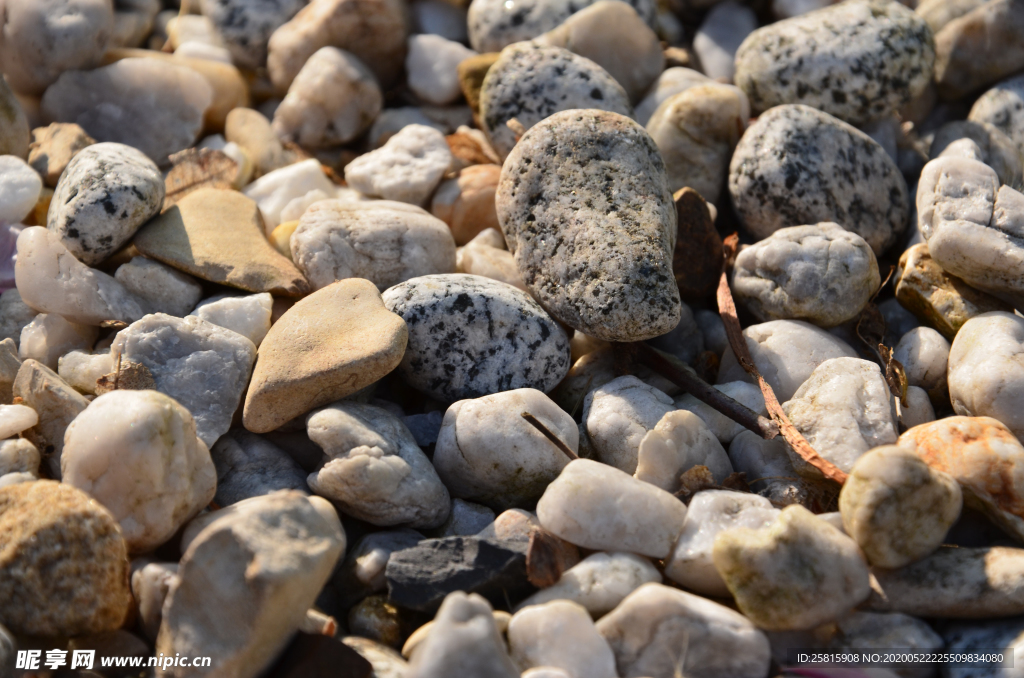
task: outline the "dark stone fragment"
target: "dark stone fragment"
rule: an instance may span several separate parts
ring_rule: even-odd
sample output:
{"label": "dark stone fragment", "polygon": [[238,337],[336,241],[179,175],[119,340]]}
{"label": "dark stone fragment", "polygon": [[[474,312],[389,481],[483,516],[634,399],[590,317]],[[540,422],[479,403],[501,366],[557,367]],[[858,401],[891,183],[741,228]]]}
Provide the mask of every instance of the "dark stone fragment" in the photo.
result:
{"label": "dark stone fragment", "polygon": [[674,195],[678,221],[677,239],[673,257],[673,271],[682,299],[687,302],[703,301],[714,293],[718,285],[723,263],[723,251],[722,240],[715,228],[706,201],[696,190],[686,186]]}
{"label": "dark stone fragment", "polygon": [[373,666],[359,654],[337,639],[322,635],[315,635],[299,632],[290,644],[273,668],[264,674],[264,678],[370,678]]}

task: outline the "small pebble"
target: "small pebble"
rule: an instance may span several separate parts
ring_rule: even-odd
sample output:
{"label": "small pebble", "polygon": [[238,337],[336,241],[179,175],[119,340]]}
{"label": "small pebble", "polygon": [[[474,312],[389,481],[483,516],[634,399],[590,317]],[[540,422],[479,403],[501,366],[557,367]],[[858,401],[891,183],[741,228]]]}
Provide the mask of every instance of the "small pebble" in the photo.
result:
{"label": "small pebble", "polygon": [[998,83],[979,97],[973,105],[968,116],[968,120],[983,123],[988,123],[998,128],[1015,143],[1019,151],[1024,155],[1024,76],[1014,76]]}
{"label": "small pebble", "polygon": [[543,667],[553,667],[560,668],[573,678],[617,678],[615,659],[606,641],[598,632],[587,610],[577,603],[565,600],[556,600],[551,602],[524,607],[511,617],[507,631],[511,657],[518,666],[526,668]]}
{"label": "small pebble", "polygon": [[258,348],[271,326],[273,299],[269,292],[245,296],[221,295],[204,300],[189,314],[218,326],[234,331],[249,339]]}
{"label": "small pebble", "polygon": [[582,421],[586,436],[595,453],[597,460],[630,474],[637,473],[640,446],[647,433],[655,428],[664,417],[675,409],[672,399],[660,390],[643,382],[635,376],[627,375],[612,380],[587,394],[583,402]]}
{"label": "small pebble", "polygon": [[893,357],[903,365],[909,384],[923,388],[927,391],[940,390],[946,386],[946,373],[950,349],[950,344],[938,331],[925,327],[918,327],[904,334],[894,350]]}
{"label": "small pebble", "polygon": [[0,181],[3,185],[4,189],[0,196],[0,224],[17,224],[26,218],[33,210],[43,188],[42,181],[40,177],[33,168],[20,158],[12,155],[1,155],[0,160]]}
{"label": "small pebble", "polygon": [[144,300],[153,311],[181,317],[187,315],[201,299],[203,291],[202,287],[195,278],[157,261],[141,256],[137,256],[118,267],[114,274],[115,280],[131,293]]}
{"label": "small pebble", "polygon": [[56,369],[60,357],[74,350],[91,349],[97,337],[97,328],[70,322],[56,313],[43,313],[34,317],[32,321],[23,328],[19,342],[19,356],[21,360],[34,359],[52,369]]}
{"label": "small pebble", "polygon": [[973,318],[964,324],[951,345],[948,364],[948,384],[954,411],[960,415],[993,417],[1001,422],[1017,435],[1024,435],[1024,413],[1020,408],[1020,386],[1022,375],[1018,357],[1024,350],[1024,319],[1007,312],[990,312]]}
{"label": "small pebble", "polygon": [[725,0],[714,5],[704,18],[693,39],[693,49],[699,59],[704,73],[711,78],[732,82],[736,69],[735,61],[740,57],[737,51],[745,40],[757,27],[757,18],[753,10],[741,3],[734,0]]}
{"label": "small pebble", "polygon": [[350,185],[366,195],[418,205],[424,205],[439,184],[453,157],[442,133],[423,125],[408,125],[388,140],[381,148],[363,155],[345,167],[345,179]]}
{"label": "small pebble", "polygon": [[449,227],[457,245],[466,245],[480,233],[487,229],[499,231],[498,235],[503,248],[504,239],[500,232],[495,203],[495,195],[502,167],[492,164],[482,164],[467,167],[460,171],[457,177],[447,179],[440,184],[433,197],[430,208],[431,213],[446,223]]}
{"label": "small pebble", "polygon": [[409,88],[422,100],[433,105],[443,105],[453,103],[461,94],[457,72],[458,64],[478,53],[457,42],[438,35],[423,34],[409,37],[406,60]]}
{"label": "small pebble", "polygon": [[61,473],[61,457],[64,445],[66,427],[88,406],[89,401],[51,370],[37,361],[29,359],[22,364],[12,386],[12,393],[15,398],[20,398],[22,404],[35,410],[39,417],[39,423],[31,429],[22,434],[41,451],[51,477],[59,478]]}
{"label": "small pebble", "polygon": [[666,413],[654,428],[645,434],[638,449],[638,461],[635,477],[670,492],[677,492],[680,488],[679,478],[682,474],[699,465],[708,469],[716,483],[722,483],[734,470],[724,449],[714,435],[697,415],[682,409]]}

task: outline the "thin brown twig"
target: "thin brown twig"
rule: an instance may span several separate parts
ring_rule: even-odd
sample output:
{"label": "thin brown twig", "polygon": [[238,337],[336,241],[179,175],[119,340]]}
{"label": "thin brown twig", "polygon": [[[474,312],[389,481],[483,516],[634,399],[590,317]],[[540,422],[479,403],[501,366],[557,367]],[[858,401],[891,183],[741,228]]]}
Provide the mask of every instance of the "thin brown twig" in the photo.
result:
{"label": "thin brown twig", "polygon": [[546,426],[530,412],[522,412],[520,416],[535,428],[572,460],[579,459],[578,455],[574,452]]}
{"label": "thin brown twig", "polygon": [[739,363],[745,371],[756,379],[764,397],[766,408],[772,418],[778,425],[779,430],[789,445],[807,462],[819,470],[824,476],[841,484],[845,482],[847,474],[827,460],[820,456],[790,421],[770,386],[756,368],[742,332],[728,280],[728,274],[737,250],[738,236],[734,233],[725,239],[723,246],[726,264],[720,277],[717,298],[720,313],[730,345]]}

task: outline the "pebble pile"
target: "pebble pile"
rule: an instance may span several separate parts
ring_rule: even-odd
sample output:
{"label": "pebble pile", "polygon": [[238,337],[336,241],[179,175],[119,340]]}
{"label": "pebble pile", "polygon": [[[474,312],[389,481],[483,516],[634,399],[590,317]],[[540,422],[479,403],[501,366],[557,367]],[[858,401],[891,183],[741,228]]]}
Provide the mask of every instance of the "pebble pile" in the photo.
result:
{"label": "pebble pile", "polygon": [[[1024,0],[0,0],[0,678],[1005,678],[1024,676],[1024,107]],[[142,657],[142,669],[108,668],[107,657]],[[70,666],[74,650],[95,650],[94,666]],[[159,657],[210,658],[209,666],[147,660]],[[837,658],[877,652],[878,660],[854,666]]]}

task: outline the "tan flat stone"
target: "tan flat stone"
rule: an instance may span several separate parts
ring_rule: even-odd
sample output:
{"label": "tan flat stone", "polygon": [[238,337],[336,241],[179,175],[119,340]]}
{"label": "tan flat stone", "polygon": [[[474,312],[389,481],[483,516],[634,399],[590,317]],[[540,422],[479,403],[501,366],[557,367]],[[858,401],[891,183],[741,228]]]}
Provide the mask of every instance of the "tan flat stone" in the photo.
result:
{"label": "tan flat stone", "polygon": [[258,349],[257,362],[244,404],[243,423],[246,429],[258,433],[271,431],[298,416],[351,394],[378,380],[396,368],[403,358],[408,338],[406,323],[401,317],[387,310],[375,285],[366,279],[351,278],[336,282],[299,301],[275,322]]}
{"label": "tan flat stone", "polygon": [[308,283],[292,262],[282,255],[265,239],[263,221],[255,201],[236,191],[219,189],[202,189],[187,195],[177,204],[142,227],[133,242],[140,253],[200,278],[254,292],[268,292],[279,295],[298,296],[308,292]]}

